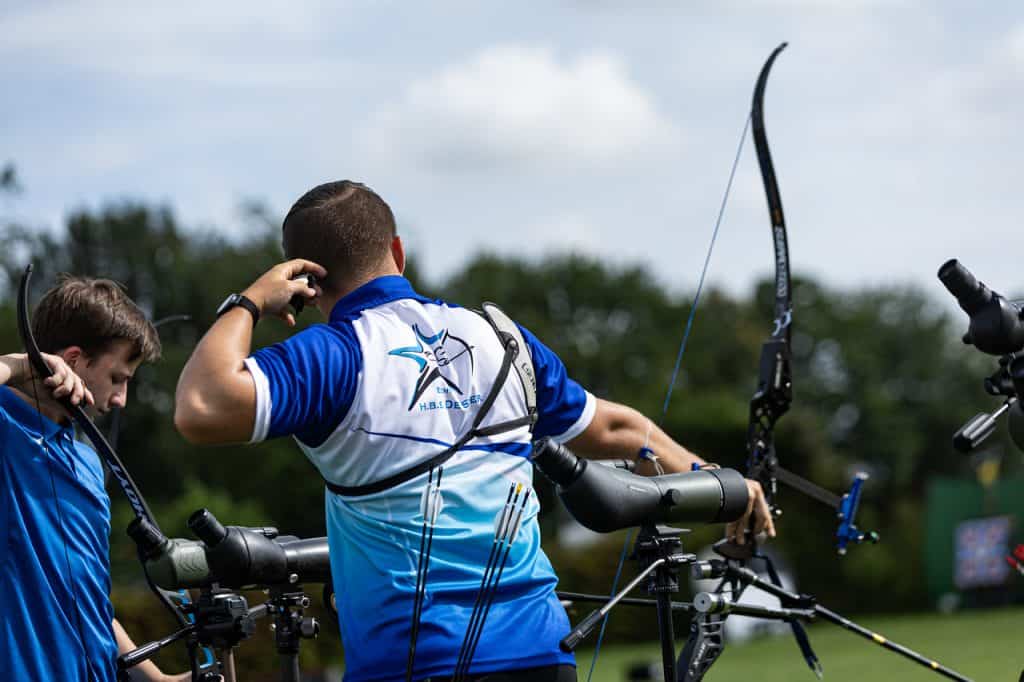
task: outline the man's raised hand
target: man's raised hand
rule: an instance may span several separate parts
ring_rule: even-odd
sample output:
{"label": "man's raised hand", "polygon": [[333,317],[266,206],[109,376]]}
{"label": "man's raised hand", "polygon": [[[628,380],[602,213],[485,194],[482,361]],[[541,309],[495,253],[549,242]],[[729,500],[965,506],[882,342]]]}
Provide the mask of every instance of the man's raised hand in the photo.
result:
{"label": "man's raised hand", "polygon": [[326,270],[317,263],[302,259],[294,259],[274,266],[251,285],[242,293],[260,308],[261,314],[278,317],[290,326],[295,326],[295,317],[289,309],[289,303],[293,296],[299,295],[309,303],[323,293],[318,285],[310,286],[306,279],[300,276],[309,273],[321,281],[327,274]]}
{"label": "man's raised hand", "polygon": [[[94,397],[83,381],[60,356],[42,353],[42,357],[54,375],[43,380],[41,390],[49,393],[52,398],[58,400],[68,398],[73,405],[80,405],[83,401],[88,405],[94,405]],[[31,383],[38,380],[31,368],[27,354],[19,353],[0,356],[0,364],[5,365],[0,370],[0,384],[6,383],[26,391],[35,391]]]}

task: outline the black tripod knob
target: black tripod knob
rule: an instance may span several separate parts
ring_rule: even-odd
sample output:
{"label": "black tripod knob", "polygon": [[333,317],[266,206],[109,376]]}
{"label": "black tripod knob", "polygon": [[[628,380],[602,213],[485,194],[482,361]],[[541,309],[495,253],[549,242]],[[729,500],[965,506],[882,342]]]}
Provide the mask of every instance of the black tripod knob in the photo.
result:
{"label": "black tripod knob", "polygon": [[317,637],[319,633],[320,627],[319,623],[316,618],[309,617],[307,618],[303,618],[300,624],[299,633],[302,638],[309,639],[313,639]]}

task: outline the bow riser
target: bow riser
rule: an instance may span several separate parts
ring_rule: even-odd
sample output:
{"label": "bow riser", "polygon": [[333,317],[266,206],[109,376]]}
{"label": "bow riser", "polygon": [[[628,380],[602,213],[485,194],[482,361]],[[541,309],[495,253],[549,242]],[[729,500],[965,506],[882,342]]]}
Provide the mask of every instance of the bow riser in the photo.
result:
{"label": "bow riser", "polygon": [[[775,268],[775,297],[773,327],[770,338],[763,344],[760,358],[758,386],[750,402],[747,436],[747,478],[760,482],[772,513],[778,513],[774,501],[777,486],[773,471],[777,462],[773,439],[774,428],[779,418],[788,411],[792,400],[791,354],[790,346],[792,315],[788,243],[782,203],[769,148],[763,119],[763,98],[769,74],[776,59],[788,43],[782,43],[772,51],[759,73],[753,96],[750,115],[752,133],[764,186],[771,221]],[[691,624],[691,635],[680,661],[683,682],[699,682],[721,654],[724,646],[719,637],[727,615],[722,614],[717,616],[701,615]],[[743,546],[722,541],[716,545],[716,551],[742,565],[752,557],[759,556],[755,540],[751,535]],[[738,600],[746,586],[724,578],[714,593],[731,592],[733,599]],[[799,624],[793,622],[794,632],[800,640]]]}

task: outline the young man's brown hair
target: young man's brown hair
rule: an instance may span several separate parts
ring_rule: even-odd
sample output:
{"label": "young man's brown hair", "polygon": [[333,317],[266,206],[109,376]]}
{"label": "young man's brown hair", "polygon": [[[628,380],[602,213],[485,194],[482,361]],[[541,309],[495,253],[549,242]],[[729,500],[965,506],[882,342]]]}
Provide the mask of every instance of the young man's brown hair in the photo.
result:
{"label": "young man's brown hair", "polygon": [[33,333],[42,352],[53,353],[72,346],[79,346],[90,358],[107,351],[111,343],[119,339],[126,339],[131,342],[133,350],[130,360],[141,358],[143,362],[152,362],[160,358],[161,346],[157,332],[142,310],[128,297],[121,285],[111,280],[61,274],[58,278],[57,284],[40,299],[32,318]]}
{"label": "young man's brown hair", "polygon": [[363,184],[347,180],[342,180],[317,186],[298,199],[284,220],[282,228],[284,253],[288,259],[302,258],[321,264],[328,272],[326,281],[320,283],[328,293],[337,292],[345,282],[359,279],[376,268],[387,254],[392,240],[397,235],[394,216],[388,204],[370,188]]}

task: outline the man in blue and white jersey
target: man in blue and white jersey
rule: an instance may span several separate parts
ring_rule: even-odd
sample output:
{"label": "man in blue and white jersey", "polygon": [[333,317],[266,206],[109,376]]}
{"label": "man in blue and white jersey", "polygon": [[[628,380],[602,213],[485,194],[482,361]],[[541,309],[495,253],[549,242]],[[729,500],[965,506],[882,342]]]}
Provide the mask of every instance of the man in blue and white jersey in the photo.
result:
{"label": "man in blue and white jersey", "polygon": [[[179,379],[174,422],[191,442],[213,444],[292,436],[326,481],[327,530],[346,661],[346,680],[405,679],[418,580],[428,575],[414,651],[413,679],[448,678],[455,671],[496,533],[496,520],[515,486],[532,487],[531,438],[550,436],[589,456],[633,459],[646,444],[666,471],[683,471],[702,461],[632,409],[596,398],[571,379],[557,356],[525,329],[519,329],[536,377],[536,422],[530,430],[527,390],[516,372],[502,372],[507,350],[493,326],[479,313],[417,294],[403,276],[405,253],[389,206],[365,185],[344,181],[317,186],[297,201],[283,223],[284,250],[290,260],[271,269],[242,293],[229,296],[218,312],[219,318],[198,345]],[[557,578],[540,545],[536,498],[530,496],[469,667],[473,680],[575,680],[574,657],[559,650],[558,642],[569,630],[569,621],[554,592]],[[287,305],[296,296],[314,302],[328,320],[273,346],[251,353],[252,329],[263,316],[276,316],[295,324]],[[424,493],[443,467],[439,511],[423,570]],[[756,529],[775,534],[759,485],[749,482]],[[641,472],[652,473],[651,463],[642,462]],[[315,275],[315,286],[298,276]]]}

